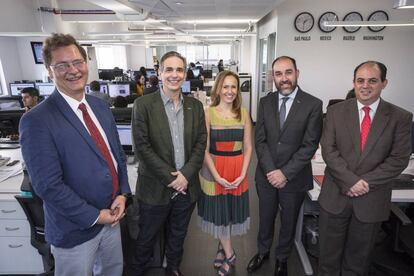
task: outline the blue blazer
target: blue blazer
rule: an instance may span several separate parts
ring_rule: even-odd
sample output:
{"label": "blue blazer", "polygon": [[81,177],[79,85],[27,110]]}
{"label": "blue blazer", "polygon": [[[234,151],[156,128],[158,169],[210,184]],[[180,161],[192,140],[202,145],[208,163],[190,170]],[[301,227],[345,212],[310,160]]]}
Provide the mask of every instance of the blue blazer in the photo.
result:
{"label": "blue blazer", "polygon": [[[22,154],[35,191],[44,201],[46,240],[54,246],[66,248],[70,248],[82,243],[96,236],[103,226],[94,224],[99,215],[100,210],[111,206],[112,180],[107,163],[92,139],[87,130],[59,92],[55,91],[52,95],[21,118],[19,129]],[[106,134],[113,154],[118,164],[118,173],[120,188],[120,193],[130,193],[126,165],[126,158],[120,143],[114,119],[106,102],[98,98],[86,94],[86,100],[92,109]]]}

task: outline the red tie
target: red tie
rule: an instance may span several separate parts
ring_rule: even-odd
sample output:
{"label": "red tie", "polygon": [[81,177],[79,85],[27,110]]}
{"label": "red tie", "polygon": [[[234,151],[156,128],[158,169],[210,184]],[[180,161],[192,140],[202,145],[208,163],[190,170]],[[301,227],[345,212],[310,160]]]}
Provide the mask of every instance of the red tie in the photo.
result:
{"label": "red tie", "polygon": [[111,156],[107,146],[101,134],[95,124],[92,120],[88,112],[85,104],[81,103],[78,108],[82,111],[84,121],[87,127],[92,138],[104,157],[110,170],[112,178],[112,198],[115,198],[118,192],[119,186],[119,182],[117,173]]}
{"label": "red tie", "polygon": [[371,119],[369,114],[370,110],[370,107],[366,106],[365,106],[362,108],[365,113],[364,117],[361,124],[361,131],[360,135],[361,149],[361,153],[364,149],[364,147],[367,140],[371,125]]}

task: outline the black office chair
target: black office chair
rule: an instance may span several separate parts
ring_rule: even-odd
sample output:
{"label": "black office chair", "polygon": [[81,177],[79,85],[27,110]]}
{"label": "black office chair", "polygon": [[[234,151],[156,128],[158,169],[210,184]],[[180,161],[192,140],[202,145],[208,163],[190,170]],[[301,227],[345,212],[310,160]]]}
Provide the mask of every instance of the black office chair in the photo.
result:
{"label": "black office chair", "polygon": [[26,216],[30,226],[31,234],[31,243],[33,247],[37,249],[43,260],[43,264],[45,272],[38,275],[47,276],[54,276],[54,259],[51,253],[51,249],[50,244],[47,243],[45,239],[44,226],[44,216],[43,203],[42,199],[37,196],[33,190],[30,181],[28,174],[26,170],[24,170],[24,178],[21,186],[21,190],[28,193],[30,195],[26,196],[16,195],[15,197],[18,202],[21,206]]}

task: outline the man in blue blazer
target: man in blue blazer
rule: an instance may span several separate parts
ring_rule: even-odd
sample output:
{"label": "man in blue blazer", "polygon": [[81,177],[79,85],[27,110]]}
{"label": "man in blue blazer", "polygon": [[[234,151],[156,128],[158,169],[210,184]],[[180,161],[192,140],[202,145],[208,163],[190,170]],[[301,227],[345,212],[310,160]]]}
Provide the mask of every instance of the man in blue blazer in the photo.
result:
{"label": "man in blue blazer", "polygon": [[85,94],[84,90],[88,76],[87,59],[85,51],[71,35],[55,34],[45,40],[43,51],[45,65],[56,86],[56,91],[38,106],[22,117],[20,124],[20,132],[22,152],[35,191],[44,201],[46,239],[52,246],[52,250],[55,260],[55,275],[106,275],[122,275],[123,263],[120,228],[118,222],[123,217],[126,199],[123,194],[130,193],[127,175],[125,156],[122,150],[113,117],[105,101]]}

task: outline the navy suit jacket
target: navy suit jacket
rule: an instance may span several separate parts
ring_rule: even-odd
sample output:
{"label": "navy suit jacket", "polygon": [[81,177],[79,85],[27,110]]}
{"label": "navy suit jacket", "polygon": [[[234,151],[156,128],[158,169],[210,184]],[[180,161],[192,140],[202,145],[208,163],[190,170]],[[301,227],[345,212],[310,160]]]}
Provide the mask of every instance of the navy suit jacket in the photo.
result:
{"label": "navy suit jacket", "polygon": [[[55,91],[51,96],[22,117],[19,128],[22,153],[34,190],[44,202],[46,240],[57,247],[70,248],[93,238],[102,229],[102,225],[92,225],[98,217],[100,210],[110,207],[112,199],[112,179],[107,163],[85,127],[59,92]],[[106,135],[113,154],[118,164],[118,173],[120,189],[120,193],[130,192],[126,166],[126,159],[120,143],[114,119],[106,102],[93,96],[86,95],[86,99],[100,123]]]}

